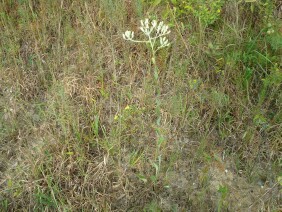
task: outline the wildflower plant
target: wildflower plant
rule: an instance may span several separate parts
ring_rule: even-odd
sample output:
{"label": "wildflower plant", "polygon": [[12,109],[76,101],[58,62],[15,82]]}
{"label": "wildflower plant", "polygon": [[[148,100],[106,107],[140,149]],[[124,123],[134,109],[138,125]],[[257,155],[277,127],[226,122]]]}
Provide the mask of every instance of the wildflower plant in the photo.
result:
{"label": "wildflower plant", "polygon": [[153,62],[155,68],[154,71],[155,78],[158,78],[157,67],[155,61],[156,53],[161,49],[169,46],[170,44],[167,38],[166,37],[170,32],[169,27],[163,23],[163,21],[159,22],[159,23],[155,20],[150,21],[149,19],[145,19],[140,21],[141,25],[139,28],[144,34],[147,38],[144,40],[138,40],[134,39],[134,32],[132,31],[126,31],[123,35],[123,39],[137,43],[142,43],[149,44],[151,52],[152,52],[152,64]]}
{"label": "wildflower plant", "polygon": [[[159,170],[160,165],[161,161],[160,149],[162,144],[165,140],[164,135],[162,135],[161,124],[161,117],[160,94],[160,90],[158,72],[158,68],[156,62],[156,53],[161,49],[169,46],[170,43],[166,36],[171,32],[166,24],[162,21],[158,22],[155,20],[150,21],[149,19],[145,19],[140,21],[141,25],[139,28],[144,34],[146,38],[143,40],[135,39],[134,37],[135,35],[133,31],[126,31],[123,35],[123,39],[136,43],[143,43],[148,44],[150,50],[152,54],[152,62],[154,70],[154,77],[156,85],[156,102],[155,100],[156,108],[156,116],[157,114],[156,122],[156,126],[157,126],[155,130],[157,139],[156,140],[157,147],[155,154],[155,158],[158,163],[153,162],[154,166],[157,167],[156,170]],[[156,177],[158,172],[156,171]]]}

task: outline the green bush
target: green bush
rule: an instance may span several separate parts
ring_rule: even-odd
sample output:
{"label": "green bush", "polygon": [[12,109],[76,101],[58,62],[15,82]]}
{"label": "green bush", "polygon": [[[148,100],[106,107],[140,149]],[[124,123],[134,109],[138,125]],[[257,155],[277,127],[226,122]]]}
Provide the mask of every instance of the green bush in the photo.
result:
{"label": "green bush", "polygon": [[225,0],[190,0],[186,1],[180,0],[152,0],[150,5],[156,6],[160,4],[161,3],[167,3],[173,6],[177,16],[180,17],[185,17],[191,15],[198,19],[202,25],[207,26],[212,24],[217,20],[219,19]]}

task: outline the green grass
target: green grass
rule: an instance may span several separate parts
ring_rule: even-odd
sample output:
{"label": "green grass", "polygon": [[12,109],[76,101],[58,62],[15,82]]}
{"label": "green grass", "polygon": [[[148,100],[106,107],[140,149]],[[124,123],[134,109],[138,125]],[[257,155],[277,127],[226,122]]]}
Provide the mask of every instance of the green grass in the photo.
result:
{"label": "green grass", "polygon": [[[282,99],[281,90],[282,26],[276,10],[278,2],[266,0],[240,4],[236,1],[221,1],[213,6],[210,18],[204,1],[186,1],[195,8],[193,12],[175,1],[76,1],[11,0],[0,1],[0,211],[115,211],[247,211],[280,211],[281,187],[277,179],[281,176]],[[145,45],[138,45],[123,40],[122,35],[127,29],[137,32],[140,20],[151,16],[170,24],[171,32],[168,38],[171,42],[171,47],[160,50],[156,56],[156,63],[160,72],[157,83],[154,77],[150,52]],[[200,4],[204,5],[204,10],[199,12]]]}

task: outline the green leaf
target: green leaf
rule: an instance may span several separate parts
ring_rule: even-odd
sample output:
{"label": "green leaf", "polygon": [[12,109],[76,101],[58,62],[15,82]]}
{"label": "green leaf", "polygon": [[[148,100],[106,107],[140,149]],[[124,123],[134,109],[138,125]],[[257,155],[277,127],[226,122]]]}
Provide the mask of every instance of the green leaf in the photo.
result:
{"label": "green leaf", "polygon": [[228,188],[225,186],[220,185],[219,189],[218,190],[218,191],[221,195],[224,199],[225,198],[228,192]]}
{"label": "green leaf", "polygon": [[165,142],[165,137],[164,136],[160,136],[158,139],[158,146],[161,146],[162,143]]}
{"label": "green leaf", "polygon": [[277,179],[278,183],[282,186],[282,176],[279,176]]}
{"label": "green leaf", "polygon": [[151,175],[153,176],[150,176],[151,181],[154,183],[158,182],[157,181],[157,177],[155,175]]}
{"label": "green leaf", "polygon": [[95,116],[94,121],[92,124],[92,128],[96,137],[100,136],[99,135],[99,116],[97,116],[99,115]]}
{"label": "green leaf", "polygon": [[154,7],[158,6],[161,2],[163,0],[154,0],[152,3],[153,8]]}
{"label": "green leaf", "polygon": [[8,188],[11,188],[13,186],[13,182],[10,178],[7,183]]}
{"label": "green leaf", "polygon": [[147,181],[146,177],[140,174],[137,174],[137,177],[142,181],[145,183],[147,183]]}
{"label": "green leaf", "polygon": [[161,117],[158,117],[157,121],[156,122],[159,127],[161,123]]}
{"label": "green leaf", "polygon": [[158,72],[156,70],[154,73],[154,78],[157,80],[159,77]]}
{"label": "green leaf", "polygon": [[254,4],[251,4],[251,11],[253,14],[254,10]]}
{"label": "green leaf", "polygon": [[152,163],[152,165],[155,169],[157,174],[158,172],[159,174],[159,168],[158,164],[154,163]]}

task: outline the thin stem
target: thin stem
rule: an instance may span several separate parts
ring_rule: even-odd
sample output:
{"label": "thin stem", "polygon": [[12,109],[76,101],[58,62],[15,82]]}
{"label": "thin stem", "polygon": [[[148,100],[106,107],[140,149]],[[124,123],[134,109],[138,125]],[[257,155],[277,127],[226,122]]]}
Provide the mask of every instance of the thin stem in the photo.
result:
{"label": "thin stem", "polygon": [[154,37],[151,39],[156,39],[160,37],[162,37],[166,35],[170,34],[170,32],[166,32],[168,33],[161,34]]}
{"label": "thin stem", "polygon": [[148,41],[142,41],[130,39],[126,39],[126,40],[131,41],[137,43],[149,43],[149,39]]}

